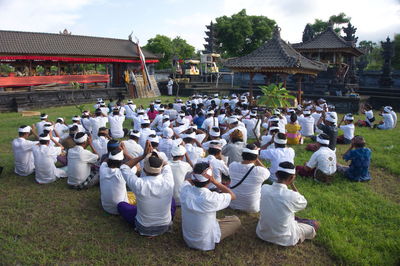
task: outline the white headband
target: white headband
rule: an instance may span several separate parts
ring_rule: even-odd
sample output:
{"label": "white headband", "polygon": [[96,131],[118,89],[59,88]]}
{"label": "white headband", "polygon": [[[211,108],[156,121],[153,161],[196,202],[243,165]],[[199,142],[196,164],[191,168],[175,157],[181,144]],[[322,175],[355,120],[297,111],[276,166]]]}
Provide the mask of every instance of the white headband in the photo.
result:
{"label": "white headband", "polygon": [[50,140],[50,135],[48,134],[44,137],[39,137],[39,140]]}
{"label": "white headband", "polygon": [[[193,178],[191,179],[194,179],[200,182],[205,182],[209,180],[209,179],[200,174],[192,174]],[[212,171],[211,168],[208,168],[206,172],[208,175],[212,175]]]}
{"label": "white headband", "polygon": [[329,145],[330,141],[325,139],[320,138],[320,136],[316,136],[318,137],[316,139],[318,143],[326,145]]}
{"label": "white headband", "polygon": [[155,137],[148,137],[147,140],[151,142],[159,143],[159,140],[157,136]]}
{"label": "white headband", "polygon": [[212,129],[211,129],[209,133],[209,135],[215,137],[219,137],[220,136],[220,132],[217,132]]}
{"label": "white headband", "polygon": [[306,110],[302,112],[304,113],[303,114],[307,115],[312,113],[309,111],[311,110]]}
{"label": "white headband", "polygon": [[131,136],[135,136],[139,138],[140,138],[140,134],[141,136],[140,132],[134,132],[132,129],[129,134]]}
{"label": "white headband", "polygon": [[256,155],[260,154],[259,153],[258,149],[252,150],[247,148],[243,148],[242,153],[248,153]]}
{"label": "white headband", "polygon": [[219,149],[217,150],[222,150],[222,146],[219,144],[211,144],[210,143],[209,148]]}
{"label": "white headband", "polygon": [[186,148],[184,146],[180,145],[178,146],[174,146],[171,150],[171,155],[174,156],[181,156],[185,155],[186,151]]}
{"label": "white headband", "polygon": [[74,137],[74,141],[79,144],[82,143],[84,143],[87,139],[88,138],[87,134],[85,134],[80,138],[76,138],[76,134]]}
{"label": "white headband", "polygon": [[272,122],[279,122],[279,118],[275,117],[273,118],[271,118],[267,121]]}
{"label": "white headband", "polygon": [[31,132],[32,128],[29,126],[27,126],[23,128],[19,128],[18,131],[18,132],[23,133],[27,133]]}
{"label": "white headband", "polygon": [[58,118],[56,119],[58,120],[62,120],[60,121],[64,122],[64,119],[60,117]]}
{"label": "white headband", "polygon": [[385,106],[387,107],[384,107],[384,112],[388,112],[387,113],[391,112],[391,110],[389,106]]}
{"label": "white headband", "polygon": [[113,156],[110,152],[109,156],[109,159],[114,160],[120,161],[124,159],[123,151],[120,151],[120,152],[114,155]]}
{"label": "white headband", "polygon": [[162,131],[164,137],[169,137],[169,138],[173,136],[174,133],[172,129],[168,127],[167,127],[163,129],[163,133]]}
{"label": "white headband", "polygon": [[41,119],[45,119],[49,117],[48,116],[47,114],[45,115],[40,117]]}
{"label": "white headband", "polygon": [[72,116],[72,121],[79,121],[80,119],[80,117],[78,116],[74,116],[73,118]]}
{"label": "white headband", "polygon": [[188,138],[195,139],[196,137],[196,133],[194,132],[190,134],[185,134],[181,137],[184,138]]}
{"label": "white headband", "polygon": [[274,138],[274,142],[278,144],[287,144],[287,139],[281,139],[276,136]]}
{"label": "white headband", "polygon": [[296,169],[293,169],[283,168],[279,166],[278,165],[277,171],[280,171],[285,172],[289,174],[296,174]]}
{"label": "white headband", "polygon": [[269,130],[269,131],[278,130],[281,128],[275,126],[274,127],[270,127]]}
{"label": "white headband", "polygon": [[49,131],[53,130],[53,126],[45,126],[44,129],[45,130]]}

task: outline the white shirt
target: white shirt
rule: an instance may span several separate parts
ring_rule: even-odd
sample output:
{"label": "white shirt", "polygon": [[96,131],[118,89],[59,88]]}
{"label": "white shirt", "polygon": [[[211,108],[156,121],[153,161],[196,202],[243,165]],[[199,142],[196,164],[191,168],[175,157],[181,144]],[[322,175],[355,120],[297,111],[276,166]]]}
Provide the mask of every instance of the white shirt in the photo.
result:
{"label": "white shirt", "polygon": [[114,214],[119,214],[117,207],[118,203],[123,202],[128,202],[127,192],[126,187],[126,183],[123,177],[119,168],[109,168],[106,162],[103,162],[100,167],[99,174],[100,182],[101,202],[104,210],[109,213]]}
{"label": "white shirt", "polygon": [[127,104],[125,108],[126,114],[126,118],[129,119],[133,119],[135,116],[136,105],[132,104],[128,104],[128,106]]}
{"label": "white shirt", "polygon": [[135,141],[131,139],[127,140],[122,141],[123,144],[124,142],[125,149],[126,147],[128,153],[134,158],[138,157],[142,155],[144,151],[142,147]]}
{"label": "white shirt", "polygon": [[91,133],[92,131],[92,125],[90,119],[91,118],[82,118],[81,121],[82,125],[84,128],[86,133]]}
{"label": "white shirt", "polygon": [[307,116],[309,117],[300,117],[299,116],[298,121],[301,127],[300,133],[304,136],[313,136],[314,134],[314,123],[315,121],[313,117],[311,116]]}
{"label": "white shirt", "polygon": [[78,128],[78,132],[86,132],[85,128],[79,123],[75,122],[74,123],[69,125],[69,129],[70,128],[74,126],[77,126]]}
{"label": "white shirt", "polygon": [[209,148],[210,143],[213,142],[218,142],[223,148],[227,143],[228,142],[224,139],[213,139],[211,140],[210,140],[206,142],[202,143],[202,147],[206,150],[210,149]]}
{"label": "white shirt", "polygon": [[67,126],[64,124],[60,123],[56,123],[54,127],[54,129],[57,133],[59,135],[60,139],[64,139],[68,137],[69,135],[69,131],[68,126]]}
{"label": "white shirt", "polygon": [[207,130],[208,132],[210,128],[213,127],[217,127],[219,126],[218,119],[218,118],[211,116],[213,117],[209,117],[204,120],[202,125],[201,128]]}
{"label": "white shirt", "polygon": [[177,205],[180,205],[180,190],[181,186],[185,180],[186,174],[192,171],[192,168],[187,162],[179,160],[176,161],[170,160],[169,163],[173,174],[174,182],[173,196]]}
{"label": "white shirt", "polygon": [[147,176],[137,177],[127,165],[122,165],[120,169],[125,180],[130,189],[134,192],[137,200],[137,211],[136,220],[142,225],[146,227],[157,226],[163,226],[171,224],[171,203],[173,194],[174,182],[171,168],[168,164],[164,166],[160,175],[154,176]]}
{"label": "white shirt", "polygon": [[313,153],[310,159],[307,163],[306,165],[310,168],[316,168],[320,170],[324,173],[328,175],[333,175],[336,171],[336,156],[335,152],[328,147],[320,147],[317,151]]}
{"label": "white shirt", "polygon": [[160,132],[163,126],[163,114],[157,114],[155,118],[151,123],[150,127],[153,129],[157,128]]}
{"label": "white shirt", "polygon": [[[236,188],[232,189],[236,196],[236,199],[229,204],[232,209],[237,209],[248,212],[258,212],[260,208],[261,187],[262,183],[270,176],[269,170],[264,167],[259,166],[255,166],[243,182]],[[229,166],[229,173],[231,180],[231,186],[235,186],[241,180],[254,164],[243,164],[239,162],[232,162]]]}
{"label": "white shirt", "polygon": [[[222,180],[222,174],[226,175],[227,177],[229,174],[229,169],[224,161],[222,160],[217,159],[214,155],[209,155],[205,158],[198,161],[208,162],[212,170],[213,176],[218,182],[221,182]],[[209,187],[210,189],[216,187],[212,184],[210,184]]]}
{"label": "white shirt", "polygon": [[260,216],[256,231],[258,237],[269,242],[284,246],[293,246],[297,244],[300,238],[300,229],[296,220],[295,219],[295,212],[305,209],[307,202],[305,198],[299,193],[288,189],[286,185],[279,183],[273,183],[273,185],[263,185],[261,189]]}
{"label": "white shirt", "polygon": [[243,142],[246,143],[247,143],[247,129],[244,127],[238,126],[236,127],[231,129],[222,135],[221,137],[227,141],[229,141],[230,135],[231,133],[237,129],[241,131],[243,134]]}
{"label": "white shirt", "polygon": [[93,145],[100,159],[104,154],[108,154],[107,145],[109,141],[106,137],[102,136],[101,136],[98,138],[93,140]]}
{"label": "white shirt", "polygon": [[397,115],[395,111],[391,111],[390,115],[391,114],[393,118],[393,128],[395,128],[397,124]]}
{"label": "white shirt", "polygon": [[393,116],[389,113],[384,113],[382,114],[384,123],[383,126],[384,129],[392,129],[394,127],[394,123]]}
{"label": "white shirt", "polygon": [[176,146],[180,144],[182,140],[180,139],[173,140],[168,138],[161,138],[159,143],[158,150],[161,152],[165,153],[165,154],[170,161],[172,158],[171,151],[173,146]]}
{"label": "white shirt", "polygon": [[95,154],[85,149],[82,146],[78,145],[69,149],[67,157],[68,161],[68,167],[67,171],[68,175],[68,179],[67,183],[70,185],[78,185],[85,181],[88,177],[90,175],[91,165],[96,163],[98,159],[98,155]]}
{"label": "white shirt", "polygon": [[344,134],[344,138],[351,140],[354,138],[354,134],[355,128],[354,124],[350,123],[352,124],[342,125],[341,124],[340,129],[343,130]]}
{"label": "white shirt", "polygon": [[139,145],[144,149],[145,147],[145,145],[149,135],[156,135],[156,133],[155,131],[150,129],[151,128],[144,128],[140,129]]}
{"label": "white shirt", "polygon": [[100,107],[101,112],[106,116],[107,116],[109,112],[109,108],[104,106],[105,107]]}
{"label": "white shirt", "polygon": [[94,139],[98,138],[98,132],[99,128],[104,127],[106,127],[107,121],[108,123],[108,118],[106,117],[100,116],[96,116],[98,117],[92,117],[90,118],[92,131],[91,133]]}
{"label": "white shirt", "polygon": [[195,165],[197,161],[205,156],[205,153],[203,149],[194,145],[188,143],[184,145],[187,151],[187,153],[193,165]]}
{"label": "white shirt", "polygon": [[247,134],[248,138],[252,138],[253,139],[257,137],[254,134],[253,129],[255,128],[255,133],[256,131],[257,136],[260,136],[260,124],[262,123],[258,123],[257,127],[256,128],[255,127],[256,125],[258,120],[256,118],[253,118],[249,119],[244,119],[243,122],[245,125],[247,132]]}
{"label": "white shirt", "polygon": [[[261,146],[263,146],[268,143],[272,140],[272,135],[268,135],[270,134],[266,135],[265,135],[261,137]],[[267,149],[274,148],[274,144],[272,144],[268,146]]]}
{"label": "white shirt", "polygon": [[109,115],[108,119],[109,121],[111,134],[113,138],[122,138],[124,137],[123,124],[124,120],[125,122],[125,116],[123,115]]}
{"label": "white shirt", "polygon": [[166,109],[164,113],[167,115],[169,115],[170,119],[171,120],[175,120],[177,118],[178,114],[177,110],[173,109]]}
{"label": "white shirt", "polygon": [[32,150],[33,146],[37,144],[38,142],[37,141],[33,141],[27,140],[24,138],[20,137],[15,139],[12,142],[12,147],[14,155],[15,173],[21,176],[27,176],[33,173],[35,168],[33,155]]}
{"label": "white shirt", "polygon": [[181,200],[182,218],[182,225],[183,237],[187,245],[192,248],[203,250],[213,250],[215,247],[215,243],[220,243],[221,231],[216,216],[216,212],[225,208],[228,207],[231,201],[231,195],[227,193],[222,193],[212,192],[207,188],[198,188],[185,181],[181,188],[181,192],[180,196]]}
{"label": "white shirt", "polygon": [[44,120],[39,121],[41,122],[37,122],[35,126],[37,131],[38,136],[41,136],[39,135],[43,134],[44,129],[44,125],[49,123],[51,123]]}
{"label": "white shirt", "polygon": [[287,161],[293,163],[294,163],[295,152],[292,148],[288,147],[284,148],[277,148],[261,150],[260,153],[260,158],[265,160],[269,160],[271,162],[271,166],[270,169],[271,175],[270,177],[273,182],[277,181],[275,174],[280,163],[283,162]]}
{"label": "white shirt", "polygon": [[55,164],[57,161],[56,157],[61,154],[61,147],[56,147],[44,145],[35,145],[32,149],[34,159],[35,169],[35,178],[38,183],[43,184],[54,182],[57,178],[62,176],[65,177],[66,175],[65,171],[56,168]]}

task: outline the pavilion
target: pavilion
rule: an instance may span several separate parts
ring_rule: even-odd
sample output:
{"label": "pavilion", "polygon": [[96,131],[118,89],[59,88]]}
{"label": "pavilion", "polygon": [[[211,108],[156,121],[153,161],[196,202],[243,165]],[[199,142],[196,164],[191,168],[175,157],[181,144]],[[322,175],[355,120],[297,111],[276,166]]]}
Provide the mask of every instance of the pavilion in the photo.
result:
{"label": "pavilion", "polygon": [[288,75],[296,75],[297,79],[298,101],[301,102],[301,85],[302,75],[316,75],[321,71],[326,71],[326,65],[307,58],[303,56],[298,52],[289,44],[282,40],[280,36],[280,28],[276,27],[273,34],[272,39],[268,41],[263,45],[254,51],[242,57],[230,59],[224,65],[235,72],[249,73],[250,79],[249,89],[251,100],[253,97],[253,78],[256,73],[260,73],[266,75],[268,82],[273,74],[278,74],[284,81],[285,88]]}

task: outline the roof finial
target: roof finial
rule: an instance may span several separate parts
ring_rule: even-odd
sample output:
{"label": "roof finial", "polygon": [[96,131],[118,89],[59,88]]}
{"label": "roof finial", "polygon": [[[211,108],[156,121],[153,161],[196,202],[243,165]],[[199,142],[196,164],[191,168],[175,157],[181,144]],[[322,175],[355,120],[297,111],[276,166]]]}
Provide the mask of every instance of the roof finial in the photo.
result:
{"label": "roof finial", "polygon": [[281,29],[277,24],[274,29],[273,36],[274,39],[276,39],[280,38],[280,33]]}
{"label": "roof finial", "polygon": [[334,23],[331,19],[328,21],[328,29],[332,29],[333,31]]}
{"label": "roof finial", "polygon": [[132,38],[133,30],[128,36],[128,40],[132,42]]}
{"label": "roof finial", "polygon": [[65,28],[62,32],[60,31],[59,30],[59,34],[64,35],[70,35],[73,33],[71,32],[70,32],[66,29]]}

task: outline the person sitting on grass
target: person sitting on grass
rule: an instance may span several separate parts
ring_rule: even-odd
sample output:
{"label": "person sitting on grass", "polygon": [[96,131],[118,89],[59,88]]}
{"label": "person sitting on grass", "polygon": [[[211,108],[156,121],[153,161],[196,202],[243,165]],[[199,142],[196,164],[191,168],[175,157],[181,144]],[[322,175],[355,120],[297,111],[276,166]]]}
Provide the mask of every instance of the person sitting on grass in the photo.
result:
{"label": "person sitting on grass", "polygon": [[[341,121],[338,126],[342,131],[343,129],[343,135],[337,137],[337,143],[340,144],[350,144],[354,136],[355,127],[353,123],[354,119],[353,115],[350,113],[345,115],[344,115]],[[344,125],[340,125],[344,122],[345,123]]]}
{"label": "person sitting on grass", "polygon": [[390,108],[386,106],[386,107],[383,108],[383,112],[380,114],[383,118],[383,122],[382,120],[378,125],[374,125],[374,128],[377,128],[382,130],[386,130],[393,129],[394,127],[394,121]]}
{"label": "person sitting on grass", "polygon": [[231,188],[238,198],[230,203],[230,208],[241,210],[247,212],[259,212],[261,184],[270,177],[270,173],[266,167],[261,162],[258,157],[259,150],[255,144],[249,144],[242,150],[242,162],[234,162],[229,165],[229,173],[231,181]]}
{"label": "person sitting on grass", "polygon": [[299,124],[297,120],[297,115],[294,113],[293,112],[290,116],[290,122],[284,126],[287,132],[287,143],[290,144],[299,144],[301,140],[301,134],[299,131],[301,130],[301,126]]}
{"label": "person sitting on grass", "polygon": [[107,154],[107,144],[111,138],[108,133],[108,129],[106,127],[102,127],[98,129],[98,138],[94,139],[93,140],[93,146],[95,147],[100,159],[105,154]]}
{"label": "person sitting on grass", "polygon": [[[235,195],[230,189],[219,182],[213,176],[212,171],[208,163],[204,162],[200,162],[195,165],[193,169],[193,173],[188,175],[186,180],[181,187],[180,195],[182,212],[182,229],[184,241],[191,248],[206,251],[215,249],[215,244],[227,237],[234,234],[241,227],[241,222],[237,216],[227,216],[221,219],[216,219],[216,212],[224,209],[228,207],[231,201],[236,199]],[[212,183],[221,193],[212,191],[207,188]]]}
{"label": "person sitting on grass", "polygon": [[34,159],[33,157],[32,148],[39,142],[35,141],[28,140],[29,136],[33,134],[36,136],[31,127],[26,125],[21,125],[18,130],[19,137],[12,141],[12,147],[14,155],[15,165],[15,170],[14,170],[17,175],[23,176],[27,176],[33,173],[35,169]]}
{"label": "person sitting on grass", "polygon": [[[257,226],[256,233],[259,238],[268,242],[283,246],[293,246],[304,241],[306,239],[312,239],[316,236],[316,232],[319,227],[319,222],[315,220],[303,219],[296,217],[295,213],[306,208],[307,202],[304,196],[299,193],[294,183],[296,176],[295,166],[290,162],[281,162],[277,170],[276,174],[278,181],[270,185],[266,184],[262,186],[261,190],[260,211],[260,217]],[[287,189],[290,185],[291,190]]]}
{"label": "person sitting on grass", "polygon": [[[91,171],[92,167],[97,161],[99,158],[94,147],[92,143],[92,138],[83,132],[79,132],[75,134],[74,139],[76,146],[69,149],[67,157],[68,164],[67,175],[68,173],[68,178],[67,182],[70,188],[77,189],[82,189],[91,187],[98,184],[99,180],[98,173],[94,169]],[[89,145],[92,150],[92,152],[86,149]]]}
{"label": "person sitting on grass", "polygon": [[140,132],[137,130],[130,130],[128,134],[129,138],[130,139],[126,140],[122,141],[122,142],[126,149],[129,155],[133,157],[134,158],[138,157],[143,154],[144,151],[142,147],[138,144],[140,136]]}
{"label": "person sitting on grass", "polygon": [[[136,229],[140,235],[152,237],[163,234],[171,229],[173,224],[172,219],[175,213],[176,208],[173,196],[174,181],[170,165],[165,161],[158,157],[157,153],[153,153],[153,149],[149,141],[147,141],[144,150],[144,154],[136,158],[131,159],[120,167],[122,175],[128,186],[136,196],[137,205],[135,206],[124,201],[119,203],[117,207],[120,215],[132,226]],[[140,178],[133,172],[131,168],[136,165],[143,160],[143,173]]]}
{"label": "person sitting on grass", "polygon": [[329,136],[323,133],[321,133],[316,139],[319,144],[319,149],[315,152],[313,154],[308,162],[306,162],[304,166],[296,166],[296,171],[299,176],[316,178],[316,180],[327,183],[331,183],[332,177],[336,171],[336,153],[329,148]]}
{"label": "person sitting on grass", "polygon": [[110,123],[110,136],[112,136],[112,138],[122,138],[127,134],[128,130],[125,128],[123,128],[123,124],[125,120],[125,116],[122,114],[121,114],[119,109],[117,108],[119,107],[115,107],[112,112],[113,113],[108,116],[109,125]]}
{"label": "person sitting on grass", "polygon": [[368,104],[366,104],[362,107],[362,111],[361,111],[365,116],[365,120],[361,120],[357,121],[357,125],[361,127],[368,127],[372,128],[373,127],[373,123],[375,120],[374,114],[373,113],[372,106]]}
{"label": "person sitting on grass", "polygon": [[[329,112],[323,112],[318,122],[317,123],[317,128],[323,132],[320,133],[326,133],[329,137],[329,148],[335,151],[336,149],[338,130],[336,126],[337,121],[337,117]],[[306,150],[315,152],[314,151],[318,150],[320,144],[316,143],[311,143],[306,146]],[[317,137],[312,137],[312,140],[315,141]]]}
{"label": "person sitting on grass", "polygon": [[[173,174],[174,180],[174,197],[176,205],[180,207],[180,188],[186,178],[186,174],[190,173],[193,169],[189,158],[186,152],[186,148],[182,145],[175,145],[171,150],[172,160],[169,160],[169,164],[171,168]],[[186,161],[183,160],[186,158]]]}
{"label": "person sitting on grass", "polygon": [[351,161],[349,166],[338,165],[337,167],[339,172],[343,173],[345,177],[352,181],[361,182],[365,181],[369,181],[371,178],[369,171],[370,162],[371,158],[371,150],[365,147],[366,143],[362,136],[355,136],[352,141],[350,148],[343,154],[343,159],[347,161]]}
{"label": "person sitting on grass", "polygon": [[[37,183],[42,184],[52,183],[58,179],[67,177],[66,169],[56,168],[55,164],[57,161],[57,156],[59,156],[64,148],[62,146],[52,135],[52,130],[48,133],[43,133],[39,138],[39,144],[34,146],[32,149],[34,159],[35,169],[35,178]],[[50,139],[56,145],[54,146],[50,145]]]}
{"label": "person sitting on grass", "polygon": [[314,119],[311,115],[311,111],[309,110],[304,110],[303,113],[304,117],[298,117],[298,120],[301,127],[301,131],[300,132],[303,137],[310,137],[314,136]]}

